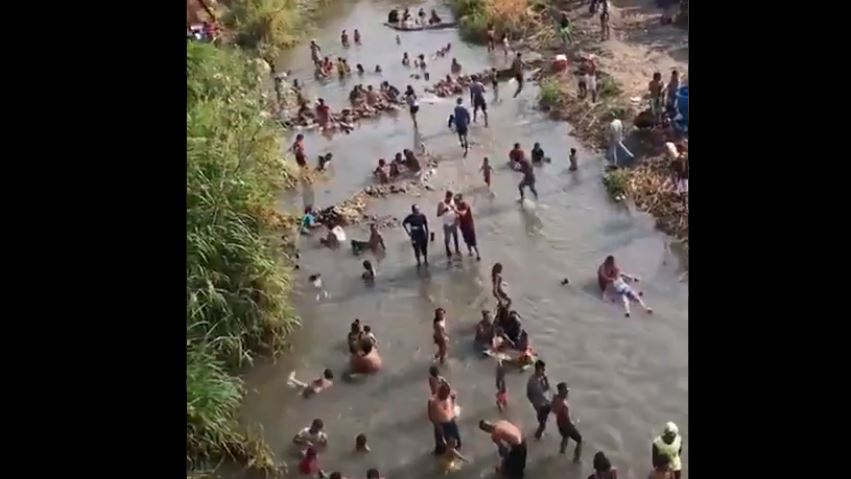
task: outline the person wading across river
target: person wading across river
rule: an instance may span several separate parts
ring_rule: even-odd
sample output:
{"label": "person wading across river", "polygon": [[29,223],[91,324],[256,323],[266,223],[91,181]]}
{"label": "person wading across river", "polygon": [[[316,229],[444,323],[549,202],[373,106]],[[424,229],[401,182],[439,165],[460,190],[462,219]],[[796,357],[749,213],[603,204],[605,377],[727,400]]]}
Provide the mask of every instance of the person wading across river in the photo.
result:
{"label": "person wading across river", "polygon": [[473,82],[470,86],[471,103],[473,106],[473,122],[476,122],[478,110],[481,110],[484,118],[484,124],[486,128],[488,124],[487,105],[484,97],[485,91],[485,87],[477,75],[473,75],[472,78]]}
{"label": "person wading across river", "polygon": [[421,263],[420,259],[421,255],[426,266],[428,266],[428,261],[427,250],[429,230],[426,216],[421,213],[417,205],[412,205],[411,209],[412,213],[405,218],[402,224],[411,241],[417,263],[417,267],[420,267]]}
{"label": "person wading across river", "polygon": [[535,438],[540,440],[545,429],[549,414],[551,409],[550,402],[545,393],[550,389],[548,379],[545,372],[546,364],[541,360],[537,360],[534,367],[534,372],[530,377],[527,383],[527,398],[535,410],[537,415],[538,427],[535,433]]}
{"label": "person wading across river", "polygon": [[581,435],[571,420],[567,398],[569,390],[566,383],[562,382],[557,385],[557,392],[553,397],[551,405],[551,410],[556,416],[557,425],[562,438],[559,449],[559,454],[565,454],[566,448],[570,439],[576,441],[573,461],[576,463],[580,462],[582,439]]}
{"label": "person wading across river", "polygon": [[662,434],[654,439],[652,449],[652,460],[654,467],[662,463],[661,459],[662,455],[668,458],[674,479],[680,479],[682,468],[681,460],[682,448],[682,438],[679,434],[677,424],[668,421]]}
{"label": "person wading across river", "polygon": [[518,84],[518,87],[513,97],[517,97],[522,90],[524,81],[523,76],[523,66],[522,55],[519,51],[515,56],[515,57],[512,63],[512,72],[514,77]]}
{"label": "person wading across river", "polygon": [[464,156],[466,156],[469,149],[469,145],[467,137],[468,133],[468,126],[470,122],[470,115],[468,110],[464,107],[462,98],[458,98],[452,115],[449,116],[448,127],[451,128],[454,122],[456,132],[461,146],[464,151]]}
{"label": "person wading across river", "polygon": [[451,258],[452,254],[450,247],[450,236],[453,240],[456,254],[460,255],[458,236],[458,216],[456,206],[453,200],[453,193],[447,190],[444,200],[438,204],[437,211],[437,216],[443,218],[443,224],[444,240],[447,258]]}
{"label": "person wading across river", "polygon": [[408,85],[406,89],[405,95],[405,100],[409,107],[409,111],[412,119],[415,130],[418,128],[417,117],[417,112],[419,111],[419,107],[416,95],[412,87],[413,86]]}
{"label": "person wading across river", "polygon": [[435,447],[435,454],[442,454],[445,449],[446,441],[451,438],[455,439],[456,443],[456,449],[461,449],[461,441],[460,434],[455,419],[457,413],[456,409],[455,398],[449,385],[444,383],[439,386],[437,394],[431,397],[428,402],[428,418],[434,424]]}
{"label": "person wading across river", "polygon": [[502,473],[506,478],[515,479],[523,478],[526,462],[527,449],[522,433],[519,428],[510,422],[505,420],[499,420],[492,423],[482,419],[479,424],[479,428],[483,431],[489,433],[493,442],[497,445],[499,454],[502,459],[501,465],[497,467],[497,473]]}
{"label": "person wading across river", "polygon": [[536,180],[533,166],[529,161],[524,158],[517,162],[518,163],[520,170],[523,174],[523,178],[519,184],[518,189],[520,193],[520,201],[524,201],[525,197],[524,188],[528,187],[535,196],[536,201],[538,198],[538,194],[535,188],[535,184]]}
{"label": "person wading across river", "polygon": [[458,221],[462,236],[464,241],[467,246],[469,255],[472,256],[475,249],[477,262],[481,260],[481,257],[477,245],[474,221],[471,207],[463,198],[461,194],[456,194],[455,199],[456,211],[458,215]]}
{"label": "person wading across river", "polygon": [[498,300],[498,304],[506,309],[511,305],[511,301],[505,290],[505,283],[502,276],[503,267],[501,263],[495,263],[492,269],[492,290],[494,297]]}

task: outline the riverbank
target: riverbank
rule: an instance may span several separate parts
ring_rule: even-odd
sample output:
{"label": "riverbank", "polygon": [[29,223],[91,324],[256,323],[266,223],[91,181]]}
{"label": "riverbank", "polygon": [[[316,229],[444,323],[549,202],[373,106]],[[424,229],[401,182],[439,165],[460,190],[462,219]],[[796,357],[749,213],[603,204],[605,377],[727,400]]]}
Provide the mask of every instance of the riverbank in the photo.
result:
{"label": "riverbank", "polygon": [[[598,101],[593,103],[589,98],[580,98],[575,68],[557,73],[544,69],[536,76],[541,86],[540,105],[554,119],[568,121],[572,127],[571,133],[593,148],[603,151],[607,148],[608,125],[615,118],[621,119],[627,128],[646,105],[647,86],[654,72],[661,72],[665,82],[674,68],[687,78],[688,66],[688,29],[661,22],[662,15],[672,16],[677,9],[663,11],[655,6],[654,0],[617,0],[610,2],[610,38],[603,40],[598,12],[591,15],[587,3],[573,0],[496,0],[489,2],[481,0],[455,0],[453,4],[463,26],[468,26],[467,39],[483,42],[488,23],[493,23],[497,33],[507,32],[517,50],[538,52],[549,58],[564,51],[556,28],[559,11],[565,11],[571,21],[572,40],[568,52],[573,67],[579,60],[594,54],[598,73]],[[655,130],[650,132],[635,132],[630,138],[641,161],[606,181],[624,185],[613,197],[622,195],[630,198],[637,207],[654,215],[661,230],[688,244],[688,202],[674,192],[670,170],[663,161],[664,143],[674,138],[665,132]]]}
{"label": "riverbank", "polygon": [[319,3],[288,0],[233,0],[215,9],[215,17],[224,21],[224,34],[217,44],[188,41],[187,47],[187,475],[210,470],[223,460],[236,462],[271,476],[280,473],[273,454],[256,429],[241,427],[236,417],[246,391],[237,372],[253,362],[255,355],[272,355],[282,350],[290,333],[299,325],[289,298],[294,260],[285,254],[276,239],[282,226],[293,224],[282,220],[276,202],[280,190],[296,184],[297,174],[293,161],[282,157],[284,132],[279,123],[268,116],[271,100],[263,85],[269,75],[265,65],[283,49],[299,39],[290,32],[303,30],[310,8]]}

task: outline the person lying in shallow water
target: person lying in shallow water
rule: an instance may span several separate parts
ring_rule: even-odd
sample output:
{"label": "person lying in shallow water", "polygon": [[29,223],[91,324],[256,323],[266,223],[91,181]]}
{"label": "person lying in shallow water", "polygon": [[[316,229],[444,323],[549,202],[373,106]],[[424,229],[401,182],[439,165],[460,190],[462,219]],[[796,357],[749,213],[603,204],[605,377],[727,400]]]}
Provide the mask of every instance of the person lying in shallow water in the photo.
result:
{"label": "person lying in shallow water", "polygon": [[329,369],[325,369],[321,376],[308,383],[299,381],[295,376],[296,372],[292,371],[287,380],[287,384],[301,389],[301,394],[306,398],[326,390],[333,386],[333,372]]}

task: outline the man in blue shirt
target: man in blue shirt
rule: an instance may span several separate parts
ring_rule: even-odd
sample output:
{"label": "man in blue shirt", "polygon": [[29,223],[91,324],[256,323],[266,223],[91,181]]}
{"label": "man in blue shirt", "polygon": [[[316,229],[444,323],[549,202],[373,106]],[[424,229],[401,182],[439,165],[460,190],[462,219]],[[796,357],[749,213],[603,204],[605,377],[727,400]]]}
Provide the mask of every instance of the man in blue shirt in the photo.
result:
{"label": "man in blue shirt", "polygon": [[457,104],[454,109],[454,113],[450,116],[448,126],[451,128],[454,122],[456,131],[458,135],[461,146],[464,150],[465,157],[469,148],[468,140],[467,139],[468,127],[470,120],[470,113],[463,105],[463,98],[458,98],[456,102]]}

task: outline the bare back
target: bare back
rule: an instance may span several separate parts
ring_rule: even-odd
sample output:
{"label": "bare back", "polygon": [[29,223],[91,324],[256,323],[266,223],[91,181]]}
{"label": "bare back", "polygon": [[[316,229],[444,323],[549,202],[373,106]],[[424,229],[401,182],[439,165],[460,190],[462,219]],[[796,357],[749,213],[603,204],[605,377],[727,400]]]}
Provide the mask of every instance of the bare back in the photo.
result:
{"label": "bare back", "polygon": [[521,430],[511,423],[505,420],[498,420],[493,424],[494,428],[493,432],[491,434],[492,439],[496,442],[504,442],[512,446],[517,446],[523,442],[523,438]]}

